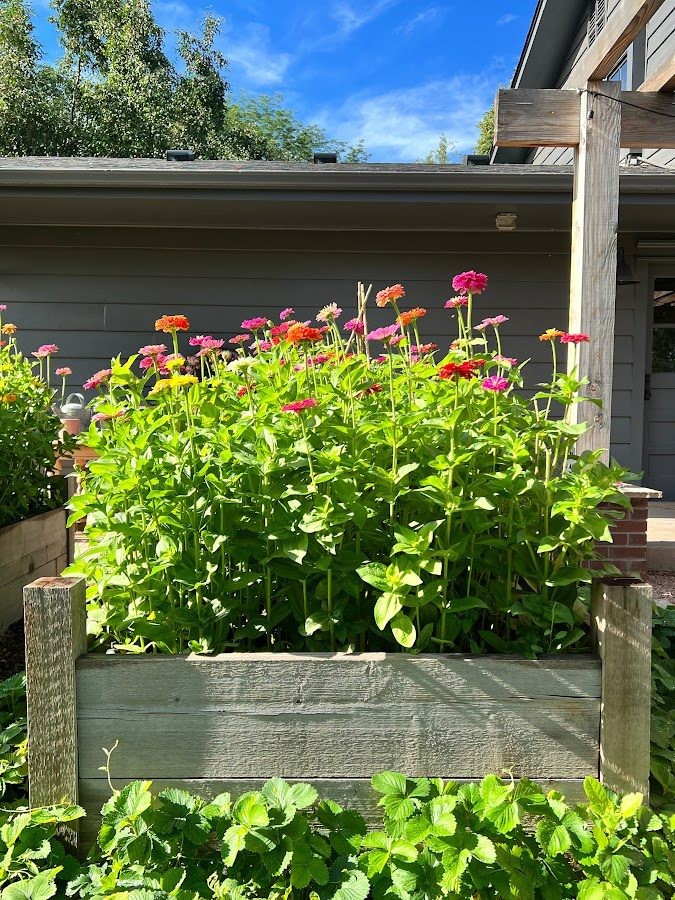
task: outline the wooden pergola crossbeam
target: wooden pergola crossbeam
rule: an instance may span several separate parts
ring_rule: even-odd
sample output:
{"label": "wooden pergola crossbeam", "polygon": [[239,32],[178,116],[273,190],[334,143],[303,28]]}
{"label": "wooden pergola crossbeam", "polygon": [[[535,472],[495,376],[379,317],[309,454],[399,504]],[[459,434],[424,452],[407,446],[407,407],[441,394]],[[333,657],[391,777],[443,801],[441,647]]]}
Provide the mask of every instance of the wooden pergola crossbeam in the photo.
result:
{"label": "wooden pergola crossbeam", "polygon": [[[585,92],[577,90],[538,90],[517,89],[498,91],[496,110],[496,133],[499,146],[510,147],[575,147],[579,145],[582,117],[581,113]],[[658,147],[664,149],[675,149],[675,96],[664,93],[621,92],[614,102],[619,107],[620,129],[620,146],[625,147]],[[596,82],[594,90],[608,95],[610,83]]]}
{"label": "wooden pergola crossbeam", "polygon": [[659,91],[672,93],[675,89],[675,54],[673,54],[661,64],[643,83],[638,89],[638,92],[645,93]]}

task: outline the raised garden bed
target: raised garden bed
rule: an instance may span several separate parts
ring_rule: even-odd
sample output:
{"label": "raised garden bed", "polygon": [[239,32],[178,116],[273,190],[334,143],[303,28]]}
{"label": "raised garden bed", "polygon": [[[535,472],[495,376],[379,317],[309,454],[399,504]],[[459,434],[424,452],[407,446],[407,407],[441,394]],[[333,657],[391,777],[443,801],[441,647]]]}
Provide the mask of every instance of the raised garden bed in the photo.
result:
{"label": "raised garden bed", "polygon": [[580,797],[583,777],[598,774],[612,789],[648,791],[651,591],[647,585],[595,585],[592,620],[597,656],[562,655],[533,660],[498,655],[474,657],[396,653],[338,654],[229,654],[218,656],[133,656],[86,654],[84,580],[71,577],[35,581],[25,590],[31,804],[42,805],[62,799],[79,800],[89,813],[81,840],[90,844],[98,823],[96,814],[109,792],[102,748],[119,744],[112,758],[112,773],[118,786],[136,778],[152,779],[158,787],[179,786],[209,796],[226,790],[243,791],[274,775],[312,781],[326,795],[372,814],[375,805],[368,782],[374,770],[395,769],[411,776],[430,775],[468,781],[502,769],[547,783],[573,800]]}
{"label": "raised garden bed", "polygon": [[18,522],[0,529],[0,633],[23,616],[23,587],[38,577],[59,575],[67,565],[67,539],[64,509],[58,508]]}

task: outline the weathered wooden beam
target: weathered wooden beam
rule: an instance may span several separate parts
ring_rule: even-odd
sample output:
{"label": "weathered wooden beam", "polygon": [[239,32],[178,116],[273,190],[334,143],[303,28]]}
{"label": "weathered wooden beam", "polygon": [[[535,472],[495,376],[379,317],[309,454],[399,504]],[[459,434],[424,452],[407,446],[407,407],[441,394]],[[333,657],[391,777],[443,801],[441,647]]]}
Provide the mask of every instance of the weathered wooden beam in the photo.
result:
{"label": "weathered wooden beam", "polygon": [[[589,381],[582,391],[583,396],[602,402],[602,410],[590,402],[571,406],[572,421],[589,423],[589,430],[577,442],[577,451],[602,449],[604,461],[609,461],[616,301],[616,277],[619,194],[620,108],[617,101],[621,91],[619,82],[604,83],[590,82],[581,99],[580,142],[575,151],[575,167],[572,214],[572,245],[569,326],[570,333],[590,333],[591,343],[568,344],[568,368]],[[595,97],[592,92],[597,89],[609,96]]]}
{"label": "weathered wooden beam", "polygon": [[[78,757],[75,664],[76,658],[86,651],[86,611],[84,578],[41,578],[24,588],[24,603],[29,753],[29,800],[32,807],[56,804],[63,802],[76,803],[78,798]],[[78,831],[74,828],[64,835],[70,843],[76,843]]]}
{"label": "weathered wooden beam", "polygon": [[654,73],[649,76],[637,90],[644,93],[657,91],[666,92],[671,92],[675,91],[675,54],[671,54]]}
{"label": "weathered wooden beam", "polygon": [[646,584],[611,585],[595,584],[592,591],[591,620],[593,642],[602,662],[602,696],[600,750],[600,778],[608,787],[619,792],[640,791],[648,800],[650,764],[651,645],[652,631],[652,587]]}
{"label": "weathered wooden beam", "polygon": [[[569,90],[541,90],[516,89],[498,91],[495,120],[495,145],[510,147],[573,147],[579,145],[582,92]],[[675,149],[675,97],[666,93],[621,92],[621,147],[658,147],[664,149]],[[607,95],[609,83],[601,82],[597,90]]]}
{"label": "weathered wooden beam", "polygon": [[584,87],[587,81],[605,79],[611,74],[627,50],[649,21],[663,4],[665,0],[621,0],[609,14],[605,25],[595,41],[580,58],[571,71],[565,83],[565,87]]}

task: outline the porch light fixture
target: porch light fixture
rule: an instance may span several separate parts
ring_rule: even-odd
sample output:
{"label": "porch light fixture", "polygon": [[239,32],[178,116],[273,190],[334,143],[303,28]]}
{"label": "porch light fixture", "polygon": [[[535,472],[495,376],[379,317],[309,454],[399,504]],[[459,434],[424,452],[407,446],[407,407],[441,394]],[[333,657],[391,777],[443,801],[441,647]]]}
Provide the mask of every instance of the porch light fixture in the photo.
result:
{"label": "porch light fixture", "polygon": [[640,280],[636,278],[634,273],[625,258],[625,252],[622,246],[618,251],[617,268],[617,277],[616,279],[617,285],[635,285],[640,283]]}

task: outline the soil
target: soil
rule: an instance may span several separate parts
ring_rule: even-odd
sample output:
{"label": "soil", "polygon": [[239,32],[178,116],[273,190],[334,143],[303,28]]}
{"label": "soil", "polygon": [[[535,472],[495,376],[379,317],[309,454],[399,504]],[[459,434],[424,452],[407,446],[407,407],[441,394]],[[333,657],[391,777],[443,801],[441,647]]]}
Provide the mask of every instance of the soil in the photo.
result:
{"label": "soil", "polygon": [[25,667],[24,634],[23,621],[19,621],[8,628],[4,633],[0,634],[0,681],[4,680],[17,672],[23,671]]}
{"label": "soil", "polygon": [[675,604],[675,572],[668,573],[654,572],[646,572],[644,576],[646,582],[652,585],[654,589],[654,599],[657,601],[666,601],[671,604]]}

